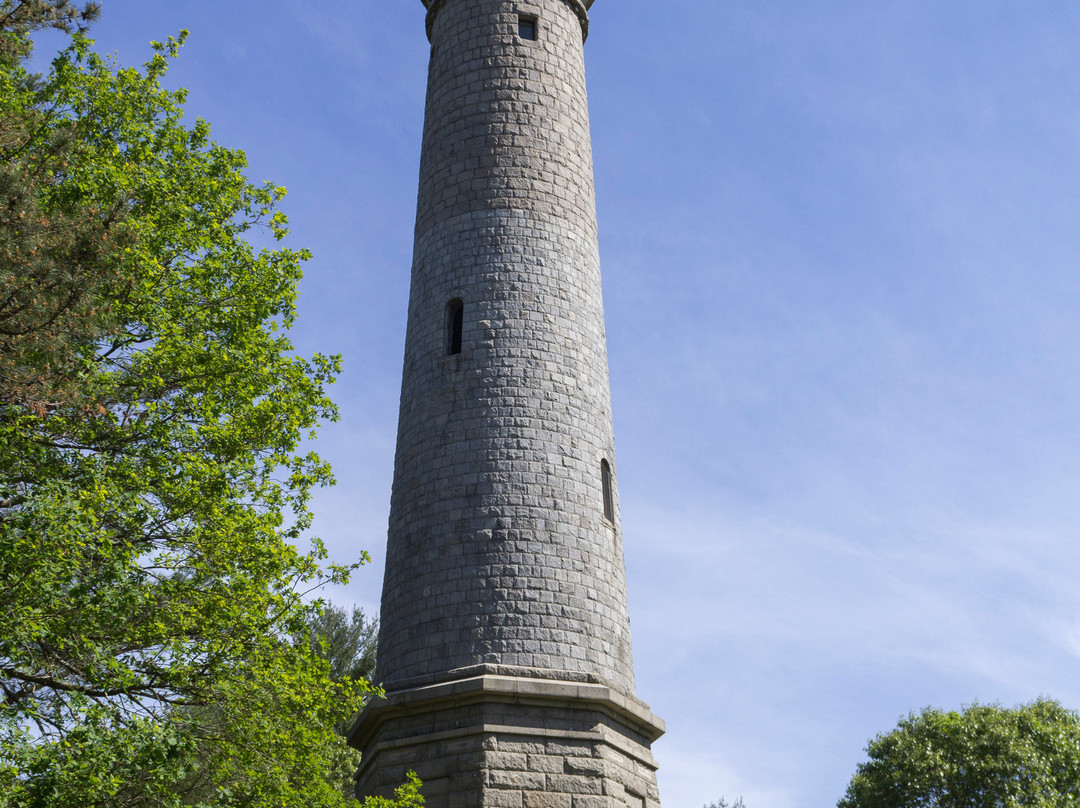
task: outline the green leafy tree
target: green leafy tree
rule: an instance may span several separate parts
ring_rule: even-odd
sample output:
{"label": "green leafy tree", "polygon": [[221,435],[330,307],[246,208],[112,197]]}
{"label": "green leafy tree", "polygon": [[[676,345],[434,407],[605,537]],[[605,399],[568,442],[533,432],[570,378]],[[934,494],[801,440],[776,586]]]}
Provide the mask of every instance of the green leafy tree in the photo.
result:
{"label": "green leafy tree", "polygon": [[903,719],[895,730],[872,740],[867,749],[869,760],[860,766],[838,808],[1063,808],[1080,805],[1080,716],[1053,701],[1041,700],[1014,709],[975,704],[960,712],[944,712],[929,708]]}
{"label": "green leafy tree", "polygon": [[26,72],[31,32],[42,27],[77,29],[96,13],[61,2],[0,0],[0,554],[0,806],[341,806],[340,776],[357,761],[333,727],[355,713],[371,688],[359,677],[332,677],[330,665],[305,638],[317,609],[304,596],[314,587],[345,580],[352,568],[326,564],[321,542],[305,553],[296,546],[310,525],[310,492],[333,478],[318,456],[297,449],[319,422],[337,417],[324,388],[337,375],[337,357],[296,357],[287,337],[305,250],[254,248],[252,235],[282,240],[288,223],[276,207],[285,189],[247,183],[244,154],[212,143],[206,122],[181,123],[185,92],[164,90],[159,82],[183,39],[154,45],[156,54],[141,70],[115,68],[77,30],[43,79]]}
{"label": "green leafy tree", "polygon": [[[354,606],[350,611],[326,602],[318,611],[312,613],[308,620],[305,633],[295,636],[294,641],[299,644],[307,644],[313,653],[328,664],[330,679],[336,682],[352,681],[365,682],[371,681],[374,675],[378,625],[377,617],[369,620],[362,609]],[[342,795],[352,796],[355,786],[354,775],[358,760],[350,755],[343,755],[337,770],[327,775],[337,779]],[[334,728],[343,738],[359,713],[353,713],[342,720]]]}
{"label": "green leafy tree", "polygon": [[423,808],[424,802],[421,792],[421,783],[415,772],[408,771],[405,783],[395,789],[393,798],[375,797],[368,797],[364,800],[363,808]]}

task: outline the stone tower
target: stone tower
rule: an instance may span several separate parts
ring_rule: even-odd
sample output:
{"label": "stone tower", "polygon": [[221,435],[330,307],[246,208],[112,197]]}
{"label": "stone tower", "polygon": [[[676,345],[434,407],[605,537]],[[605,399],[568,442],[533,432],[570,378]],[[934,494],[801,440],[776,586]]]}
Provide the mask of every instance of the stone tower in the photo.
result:
{"label": "stone tower", "polygon": [[422,777],[428,808],[660,808],[650,744],[663,733],[663,724],[635,696],[611,418],[583,51],[592,0],[424,0],[431,48],[403,379],[376,674],[388,697],[366,708],[349,735],[362,754],[357,794],[388,793],[412,768]]}

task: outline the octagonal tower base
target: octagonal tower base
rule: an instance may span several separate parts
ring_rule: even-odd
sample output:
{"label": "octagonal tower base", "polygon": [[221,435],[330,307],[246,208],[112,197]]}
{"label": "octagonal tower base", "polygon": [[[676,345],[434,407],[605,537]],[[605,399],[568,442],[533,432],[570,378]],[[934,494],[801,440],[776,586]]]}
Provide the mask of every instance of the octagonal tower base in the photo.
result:
{"label": "octagonal tower base", "polygon": [[364,710],[350,734],[350,744],[365,750],[357,776],[357,793],[390,795],[412,769],[422,779],[426,808],[659,808],[656,767],[649,745],[664,732],[663,723],[645,704],[597,681],[567,681],[565,672],[510,669],[492,664],[460,671],[454,680],[397,690]]}

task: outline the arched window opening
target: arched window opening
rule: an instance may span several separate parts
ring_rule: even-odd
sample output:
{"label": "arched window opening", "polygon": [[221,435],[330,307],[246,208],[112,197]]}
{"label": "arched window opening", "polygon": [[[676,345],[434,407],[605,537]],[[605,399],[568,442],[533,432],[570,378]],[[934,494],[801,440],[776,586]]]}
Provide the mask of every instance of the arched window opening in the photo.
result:
{"label": "arched window opening", "polygon": [[463,311],[463,301],[459,298],[454,298],[447,304],[446,313],[446,355],[456,355],[462,353]]}
{"label": "arched window opening", "polygon": [[601,461],[601,475],[604,517],[607,521],[614,524],[615,518],[612,484],[610,466],[607,460],[605,459]]}

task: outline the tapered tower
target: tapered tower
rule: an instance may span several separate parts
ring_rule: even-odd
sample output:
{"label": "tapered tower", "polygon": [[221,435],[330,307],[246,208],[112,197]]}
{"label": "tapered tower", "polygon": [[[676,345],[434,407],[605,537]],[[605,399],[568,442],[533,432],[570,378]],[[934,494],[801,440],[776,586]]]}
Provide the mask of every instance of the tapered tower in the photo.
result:
{"label": "tapered tower", "polygon": [[659,808],[651,746],[664,725],[635,697],[608,380],[583,51],[592,0],[424,0],[431,50],[397,448],[382,605],[377,676],[388,698],[367,708],[350,734],[350,742],[363,751],[357,794],[387,793],[411,767],[423,778],[429,808]]}

